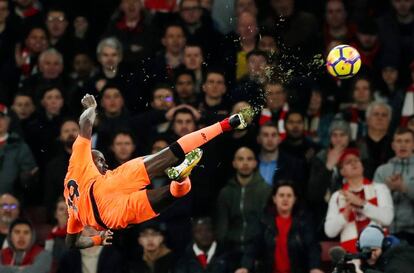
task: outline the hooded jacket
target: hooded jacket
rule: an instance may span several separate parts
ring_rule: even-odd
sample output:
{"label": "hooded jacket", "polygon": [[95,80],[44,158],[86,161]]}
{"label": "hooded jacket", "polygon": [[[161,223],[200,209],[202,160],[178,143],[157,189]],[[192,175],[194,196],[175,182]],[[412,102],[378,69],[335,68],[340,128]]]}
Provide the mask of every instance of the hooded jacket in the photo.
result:
{"label": "hooded jacket", "polygon": [[390,227],[392,233],[397,233],[403,231],[411,233],[414,233],[414,155],[407,159],[403,159],[395,157],[389,160],[388,163],[381,165],[376,171],[374,177],[374,182],[379,183],[384,183],[388,177],[394,174],[401,174],[404,182],[407,186],[407,192],[403,193],[395,191],[391,191],[394,205],[394,220]]}
{"label": "hooded jacket", "polygon": [[[32,226],[25,221],[21,221],[20,222],[18,218],[15,222],[11,224],[10,229],[9,235],[7,237],[9,247],[1,250],[0,255],[0,272],[5,273],[46,273],[50,272],[52,257],[50,253],[39,246],[34,244],[36,238],[34,230]],[[31,241],[29,245],[26,250],[22,251],[16,249],[11,240],[11,231],[16,224],[28,224],[30,227],[32,232]],[[23,270],[21,269],[23,266]]]}

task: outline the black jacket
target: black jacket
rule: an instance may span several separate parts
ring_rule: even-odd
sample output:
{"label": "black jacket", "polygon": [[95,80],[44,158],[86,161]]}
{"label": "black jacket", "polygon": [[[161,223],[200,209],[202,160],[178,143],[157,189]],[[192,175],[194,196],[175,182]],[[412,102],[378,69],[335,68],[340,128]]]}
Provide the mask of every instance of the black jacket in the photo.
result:
{"label": "black jacket", "polygon": [[[288,236],[288,252],[290,260],[291,272],[294,273],[302,273],[309,272],[310,269],[319,268],[320,264],[321,249],[316,237],[313,224],[310,215],[300,210],[292,219],[292,224]],[[274,263],[274,252],[276,243],[275,239],[278,232],[275,222],[275,214],[272,212],[267,212],[263,217],[261,223],[261,231],[260,238],[256,240],[255,249],[255,254],[259,259],[258,265],[259,269],[258,272],[268,273],[272,272]]]}

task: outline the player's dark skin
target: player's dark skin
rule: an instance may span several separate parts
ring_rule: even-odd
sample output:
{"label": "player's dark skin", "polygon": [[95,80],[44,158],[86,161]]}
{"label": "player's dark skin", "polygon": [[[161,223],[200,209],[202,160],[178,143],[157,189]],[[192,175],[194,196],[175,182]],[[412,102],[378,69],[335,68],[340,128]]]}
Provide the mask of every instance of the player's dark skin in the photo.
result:
{"label": "player's dark skin", "polygon": [[[164,174],[164,170],[178,162],[179,158],[176,157],[169,147],[168,147],[153,155],[144,156],[144,165],[150,179]],[[95,118],[95,114],[96,102],[93,96],[87,94],[82,100],[82,104],[86,108],[79,119],[80,131],[79,135],[82,137],[90,140],[92,135],[93,122]],[[170,186],[167,185],[156,189],[147,190],[147,196],[153,210],[158,213],[173,203],[177,199],[170,192]],[[76,234],[67,234],[66,239],[67,246],[71,248],[87,248],[93,246],[94,244],[91,237],[81,236],[81,232]],[[104,156],[99,150],[92,150],[92,155],[94,163],[98,170],[103,176],[106,172],[108,167]],[[103,245],[111,244],[108,240],[112,239],[111,233],[109,236],[101,234],[103,241]]]}

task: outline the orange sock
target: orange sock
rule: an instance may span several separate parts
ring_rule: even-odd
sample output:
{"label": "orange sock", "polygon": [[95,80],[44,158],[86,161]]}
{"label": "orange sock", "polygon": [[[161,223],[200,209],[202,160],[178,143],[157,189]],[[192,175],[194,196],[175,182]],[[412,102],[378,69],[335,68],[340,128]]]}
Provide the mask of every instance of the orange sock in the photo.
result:
{"label": "orange sock", "polygon": [[180,182],[176,181],[172,181],[170,185],[170,191],[173,196],[177,198],[182,197],[188,193],[191,189],[191,181],[189,177],[187,177],[182,181]]}
{"label": "orange sock", "polygon": [[218,121],[217,123],[186,135],[177,140],[177,141],[184,152],[184,154],[186,154],[191,151],[201,146],[217,136],[223,133],[223,131],[222,127]]}

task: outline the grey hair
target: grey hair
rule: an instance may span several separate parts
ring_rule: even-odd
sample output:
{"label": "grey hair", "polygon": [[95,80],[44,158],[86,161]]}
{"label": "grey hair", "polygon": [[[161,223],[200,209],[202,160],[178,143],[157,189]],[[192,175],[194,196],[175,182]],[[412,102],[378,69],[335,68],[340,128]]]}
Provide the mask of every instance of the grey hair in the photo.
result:
{"label": "grey hair", "polygon": [[40,63],[44,59],[46,55],[54,55],[58,56],[60,64],[64,65],[63,64],[63,56],[59,51],[54,48],[49,48],[45,50],[44,50],[39,56],[38,62]]}
{"label": "grey hair", "polygon": [[114,37],[107,37],[109,38],[105,38],[100,41],[97,47],[96,53],[99,60],[100,53],[101,54],[104,47],[109,47],[114,49],[118,52],[121,57],[123,52],[122,47],[122,45],[118,39]]}
{"label": "grey hair", "polygon": [[389,114],[389,120],[391,120],[392,116],[392,108],[387,103],[378,101],[373,101],[375,102],[370,103],[368,107],[367,108],[365,118],[368,119],[372,112],[374,108],[379,107],[384,107],[387,111]]}

